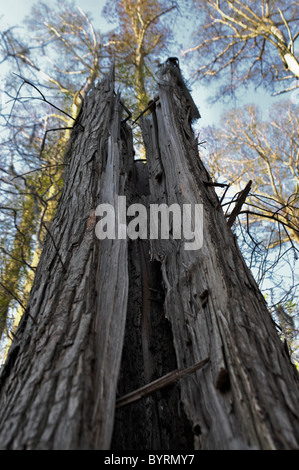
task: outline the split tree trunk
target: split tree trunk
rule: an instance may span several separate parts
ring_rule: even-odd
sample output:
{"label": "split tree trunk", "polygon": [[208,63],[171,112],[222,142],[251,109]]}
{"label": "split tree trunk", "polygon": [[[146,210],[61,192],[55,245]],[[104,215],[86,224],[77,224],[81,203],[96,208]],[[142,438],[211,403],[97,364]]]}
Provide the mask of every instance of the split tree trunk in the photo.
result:
{"label": "split tree trunk", "polygon": [[128,290],[127,240],[97,240],[95,236],[95,209],[99,203],[111,203],[115,208],[118,195],[123,195],[130,184],[129,175],[133,167],[132,135],[126,124],[121,124],[122,107],[119,96],[114,95],[114,74],[112,69],[109,77],[92,90],[85,101],[79,121],[75,126],[66,156],[65,184],[57,212],[50,228],[37,271],[29,302],[1,375],[0,398],[0,447],[6,449],[109,449],[113,426],[116,390],[124,336]]}
{"label": "split tree trunk", "polygon": [[151,116],[143,119],[142,126],[149,170],[150,202],[172,204],[203,204],[203,247],[196,251],[186,251],[181,240],[151,240],[151,256],[162,263],[163,282],[166,288],[165,313],[171,324],[178,366],[183,369],[209,356],[209,362],[204,368],[181,381],[181,395],[186,413],[192,424],[196,440],[196,449],[299,449],[298,373],[290,361],[276,331],[265,301],[243,259],[231,230],[227,225],[209,176],[198,155],[197,144],[190,126],[193,106],[190,95],[182,88],[176,64],[165,68],[159,86],[159,99]]}
{"label": "split tree trunk", "polygon": [[[138,449],[161,450],[224,449],[299,449],[298,400],[298,377],[279,339],[263,298],[245,264],[221,210],[208,174],[200,161],[190,121],[198,113],[174,63],[163,69],[155,111],[141,122],[149,164],[133,162],[132,131],[121,120],[122,107],[119,96],[114,94],[113,74],[90,92],[71,138],[66,158],[67,167],[64,190],[43,251],[28,305],[0,378],[0,447],[4,449]],[[116,208],[118,195],[126,195],[129,202],[179,204],[203,204],[203,247],[195,251],[185,251],[184,240],[97,240],[95,236],[96,208],[100,203],[109,203]],[[203,368],[180,380],[179,384],[166,387],[134,403],[115,409],[116,399],[178,368],[185,369],[208,358]]]}
{"label": "split tree trunk", "polygon": [[[150,261],[150,249],[149,240],[129,240],[129,294],[126,329],[118,387],[118,399],[177,369],[177,364],[173,341],[173,337],[170,323],[165,317],[163,306],[164,300],[164,292],[162,280],[161,265],[159,261]],[[128,405],[116,409],[113,438],[111,445],[112,450],[188,450],[193,449],[193,436],[191,424],[186,415],[180,396],[180,388],[177,382]],[[148,206],[149,191],[147,166],[142,162],[136,162],[134,175],[135,179],[135,192],[130,199],[129,204],[138,203]]]}

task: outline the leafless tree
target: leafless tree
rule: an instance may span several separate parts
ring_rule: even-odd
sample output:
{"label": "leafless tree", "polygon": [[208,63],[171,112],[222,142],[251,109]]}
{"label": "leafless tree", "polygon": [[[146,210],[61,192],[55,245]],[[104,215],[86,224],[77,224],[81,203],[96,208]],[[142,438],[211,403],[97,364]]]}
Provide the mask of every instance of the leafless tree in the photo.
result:
{"label": "leafless tree", "polygon": [[268,119],[263,120],[257,106],[251,105],[224,113],[220,128],[210,127],[204,131],[205,138],[209,143],[207,162],[215,181],[229,184],[229,189],[219,189],[220,198],[223,194],[222,205],[228,218],[249,180],[251,180],[250,191],[235,220],[234,229],[238,237],[244,255],[267,299],[278,324],[281,318],[275,314],[278,305],[291,312],[294,319],[298,317],[298,281],[296,276],[299,251],[299,227],[298,223],[299,197],[298,190],[299,186],[298,163],[299,148],[298,131],[298,107],[288,100],[270,107]]}
{"label": "leafless tree", "polygon": [[214,80],[221,77],[222,82],[219,91],[219,95],[233,93],[240,85],[246,86],[249,82],[271,88],[276,93],[280,93],[298,88],[299,69],[298,50],[298,43],[299,31],[298,24],[299,18],[298,1],[272,0],[263,0],[258,2],[253,0],[195,0],[195,4],[199,10],[199,23],[194,40],[194,45],[184,52],[191,58],[191,52],[195,61],[200,64],[196,69],[196,76]]}

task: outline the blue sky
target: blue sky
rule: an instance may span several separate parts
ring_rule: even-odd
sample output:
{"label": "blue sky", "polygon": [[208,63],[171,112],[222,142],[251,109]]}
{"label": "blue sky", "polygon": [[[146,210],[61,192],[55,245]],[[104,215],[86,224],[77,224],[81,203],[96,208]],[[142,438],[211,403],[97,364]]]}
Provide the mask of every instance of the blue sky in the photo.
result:
{"label": "blue sky", "polygon": [[[0,16],[2,16],[1,25],[8,26],[16,25],[21,23],[25,16],[29,14],[33,5],[38,2],[35,0],[12,0],[8,1],[2,0],[1,3],[1,11]],[[106,0],[76,0],[76,4],[81,7],[84,11],[91,12],[95,23],[97,27],[106,27],[106,23],[101,16],[102,9],[106,2]],[[46,0],[47,5],[56,5],[56,0]]]}

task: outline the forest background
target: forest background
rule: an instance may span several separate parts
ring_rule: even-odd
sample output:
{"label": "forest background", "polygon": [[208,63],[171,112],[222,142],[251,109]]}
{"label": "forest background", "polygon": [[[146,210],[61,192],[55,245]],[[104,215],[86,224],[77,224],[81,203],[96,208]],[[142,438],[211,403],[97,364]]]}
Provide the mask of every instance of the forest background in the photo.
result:
{"label": "forest background", "polygon": [[[170,56],[177,57],[187,84],[200,111],[201,119],[193,124],[198,140],[199,151],[217,187],[223,210],[229,215],[241,190],[252,180],[250,193],[233,227],[243,254],[267,300],[269,308],[282,339],[286,340],[294,362],[298,363],[298,209],[299,187],[298,175],[299,145],[298,131],[299,79],[299,2],[269,1],[206,1],[180,0],[176,2],[151,0],[141,2],[137,0],[95,0],[58,3],[52,0],[47,3],[15,0],[2,7],[0,65],[1,93],[0,218],[0,319],[2,339],[1,354],[4,358],[18,320],[24,310],[45,236],[48,232],[63,183],[63,154],[72,125],[79,111],[82,100],[97,79],[103,77],[114,59],[116,66],[117,81],[127,106],[132,113],[131,123],[147,107],[148,101],[154,97],[159,65]],[[135,123],[136,158],[143,158],[139,127]]]}

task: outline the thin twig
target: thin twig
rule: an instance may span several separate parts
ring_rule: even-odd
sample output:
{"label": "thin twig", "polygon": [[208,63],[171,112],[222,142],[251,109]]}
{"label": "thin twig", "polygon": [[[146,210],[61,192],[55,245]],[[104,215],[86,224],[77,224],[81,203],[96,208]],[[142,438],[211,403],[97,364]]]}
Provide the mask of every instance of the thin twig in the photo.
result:
{"label": "thin twig", "polygon": [[265,218],[273,220],[294,231],[298,233],[299,235],[299,230],[292,225],[283,221],[274,213],[269,214],[265,213],[260,213],[249,210],[243,210],[245,211],[240,211],[239,214],[247,214],[256,216],[261,218]]}
{"label": "thin twig", "polygon": [[62,266],[64,270],[65,273],[67,270],[63,262],[58,249],[55,242],[53,237],[51,233],[44,222],[42,222],[42,224],[46,230],[50,237],[52,241]]}
{"label": "thin twig", "polygon": [[20,175],[14,176],[15,177],[11,178],[11,181],[18,178],[22,177],[26,175],[37,171],[41,171],[45,169],[54,167],[63,166],[68,166],[68,164],[57,164],[53,165],[49,165],[37,168],[37,169],[26,172]]}
{"label": "thin twig", "polygon": [[24,310],[25,312],[26,308],[17,296],[8,288],[0,281],[0,285],[15,299]]}
{"label": "thin twig", "polygon": [[230,186],[230,184],[228,184],[227,183],[226,188],[220,200],[219,199],[219,203],[217,205],[216,210],[219,210],[223,201],[228,190]]}
{"label": "thin twig", "polygon": [[17,74],[13,72],[13,74],[17,76],[23,80],[23,82],[28,84],[34,88],[41,96],[42,97],[41,99],[55,109],[69,117],[71,119],[75,121],[76,121],[76,118],[75,118],[59,108],[55,105],[47,100],[43,94],[36,85],[35,85],[27,79],[21,75]]}
{"label": "thin twig", "polygon": [[37,323],[34,317],[29,313],[29,309],[24,306],[24,305],[16,295],[1,282],[0,281],[0,285],[16,300],[22,308],[28,315],[35,324]]}
{"label": "thin twig", "polygon": [[71,130],[74,128],[72,127],[60,127],[58,128],[54,128],[48,129],[45,131],[41,147],[40,152],[40,158],[42,158],[42,154],[44,149],[47,135],[47,133],[52,131],[67,130]]}

